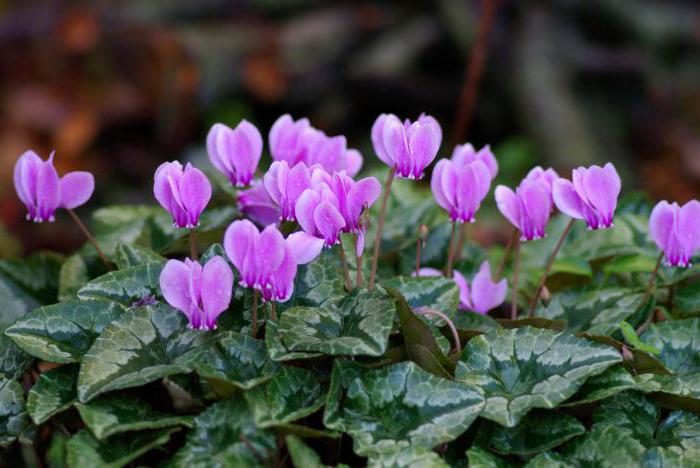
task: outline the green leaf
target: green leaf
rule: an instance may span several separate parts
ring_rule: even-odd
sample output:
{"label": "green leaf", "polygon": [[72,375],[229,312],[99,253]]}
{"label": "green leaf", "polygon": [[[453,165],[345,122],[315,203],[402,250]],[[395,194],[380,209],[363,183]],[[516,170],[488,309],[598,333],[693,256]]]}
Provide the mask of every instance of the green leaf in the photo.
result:
{"label": "green leaf", "polygon": [[509,329],[520,328],[526,326],[530,326],[536,328],[543,328],[558,331],[562,331],[566,329],[566,323],[558,320],[552,320],[539,317],[524,317],[526,318],[512,319],[498,319],[497,322],[504,328]]}
{"label": "green leaf", "polygon": [[108,255],[113,255],[119,243],[128,244],[137,244],[153,248],[157,250],[169,241],[168,236],[172,236],[172,229],[168,214],[160,206],[128,205],[116,205],[98,209],[93,212],[93,233],[102,250]]}
{"label": "green leaf", "polygon": [[466,453],[470,468],[510,468],[514,465],[492,453],[478,446],[472,446]]}
{"label": "green leaf", "polygon": [[270,379],[279,366],[268,358],[264,342],[242,334],[228,331],[222,332],[214,339],[210,340],[181,360],[181,362],[188,365],[202,377],[228,383],[233,387],[245,390],[250,389]]}
{"label": "green leaf", "polygon": [[310,415],[317,411],[325,404],[326,388],[321,384],[322,376],[317,372],[302,368],[283,366],[267,384],[244,393],[245,398],[251,408],[256,427],[263,428],[282,426]]}
{"label": "green leaf", "polygon": [[152,250],[135,244],[125,244],[120,242],[117,245],[114,256],[117,267],[121,270],[149,263],[162,263],[166,260],[164,257]]}
{"label": "green leaf", "polygon": [[169,375],[191,372],[191,367],[185,363],[188,359],[185,354],[202,343],[210,333],[187,329],[187,320],[183,314],[167,305],[166,304],[130,309],[104,329],[84,356],[80,370],[78,382],[78,394],[80,402],[86,402],[98,395],[108,391],[142,385]]}
{"label": "green leaf", "polygon": [[50,445],[46,453],[46,460],[50,468],[68,468],[66,461],[66,445],[69,438],[60,431],[53,431]]}
{"label": "green leaf", "polygon": [[75,364],[57,367],[41,374],[35,385],[30,390],[27,397],[27,410],[34,423],[38,425],[48,420],[55,415],[71,407],[77,396],[76,389],[76,384],[79,366]]}
{"label": "green leaf", "polygon": [[489,316],[469,311],[458,311],[453,320],[455,326],[461,330],[477,330],[487,332],[501,328],[501,325],[495,320]]}
{"label": "green leaf", "polygon": [[74,254],[67,258],[61,267],[59,274],[59,284],[58,297],[59,301],[66,301],[76,299],[78,292],[90,279],[105,273],[105,267],[101,262],[96,255],[88,255]]}
{"label": "green leaf", "polygon": [[316,352],[331,355],[360,355],[379,356],[385,352],[395,313],[395,301],[378,290],[369,291],[361,289],[357,289],[352,292],[335,307],[295,307],[284,312],[279,321],[277,332],[287,348],[293,351]]}
{"label": "green leaf", "polygon": [[645,447],[634,438],[630,430],[613,426],[603,425],[594,428],[581,437],[564,447],[562,452],[568,463],[578,466],[594,466],[604,468],[617,468],[625,466],[640,466],[642,458],[645,452]]}
{"label": "green leaf", "polygon": [[437,453],[425,447],[416,447],[410,446],[398,449],[395,451],[378,454],[369,458],[367,468],[448,468],[449,466]]}
{"label": "green leaf", "polygon": [[117,303],[103,301],[90,300],[86,301],[69,301],[39,308],[24,316],[6,330],[5,334],[29,354],[50,362],[63,363],[79,362],[97,337],[107,325],[122,315],[125,309]]}
{"label": "green leaf", "polygon": [[286,435],[285,440],[293,466],[297,468],[325,468],[326,466],[321,461],[320,457],[298,437],[293,435]]}
{"label": "green leaf", "polygon": [[427,307],[443,313],[451,318],[457,313],[457,309],[459,305],[459,289],[454,280],[443,277],[421,277],[399,276],[386,281],[382,282],[383,286],[395,289],[403,296],[412,308]]}
{"label": "green leaf", "polygon": [[[589,378],[579,390],[568,400],[560,406],[573,406],[595,402],[610,397],[626,390],[633,389],[638,385],[638,381],[621,365],[615,365],[610,367],[600,374]],[[645,378],[652,377],[652,374],[644,374],[639,378]]]}
{"label": "green leaf", "polygon": [[673,303],[673,309],[674,315],[680,318],[696,317],[700,315],[700,283],[697,282],[679,287],[676,291]]}
{"label": "green leaf", "polygon": [[621,331],[624,337],[626,342],[630,345],[636,348],[654,355],[659,355],[660,351],[654,347],[641,342],[635,331],[634,327],[627,322],[623,320],[619,325]]}
{"label": "green leaf", "polygon": [[12,259],[0,260],[0,273],[3,274],[39,302],[44,304],[56,302],[58,291],[58,278],[61,265],[64,259],[60,254],[49,252],[39,252],[21,259]]}
{"label": "green leaf", "polygon": [[315,358],[323,355],[321,353],[311,352],[291,351],[283,342],[278,332],[278,322],[272,321],[268,321],[266,324],[265,337],[265,342],[270,358],[275,361],[287,361],[291,360]]}
{"label": "green leaf", "polygon": [[553,263],[550,275],[551,276],[558,274],[563,274],[577,276],[592,277],[592,270],[590,264],[585,259],[578,257],[557,257]]}
{"label": "green leaf", "polygon": [[4,334],[5,329],[5,325],[0,325],[0,379],[4,378],[13,380],[19,378],[26,369],[32,365],[33,357],[26,353],[12,341],[9,337]]}
{"label": "green leaf", "polygon": [[466,431],[479,414],[484,404],[483,398],[477,391],[466,385],[437,377],[424,371],[412,362],[405,362],[373,370],[366,370],[350,362],[336,360],[331,379],[331,387],[328,394],[324,418],[325,427],[346,432],[354,439],[354,451],[360,455],[367,456],[394,451],[407,446],[431,448],[439,444],[454,440]]}
{"label": "green leaf", "polygon": [[6,447],[16,439],[29,423],[28,415],[26,411],[23,391],[21,386],[17,381],[4,379],[0,379],[0,447]]}
{"label": "green leaf", "polygon": [[26,293],[13,282],[0,272],[0,303],[2,307],[0,310],[0,325],[6,325],[13,322],[35,308],[39,306],[38,301]]}
{"label": "green leaf", "polygon": [[593,412],[592,418],[595,426],[612,426],[628,430],[643,446],[650,447],[655,445],[654,436],[659,416],[659,409],[648,399],[643,395],[636,392],[625,392],[603,401],[599,407]]}
{"label": "green leaf", "polygon": [[94,399],[89,404],[76,403],[76,407],[86,425],[98,439],[102,440],[112,435],[124,432],[163,428],[181,425],[192,427],[192,418],[187,416],[177,416],[154,410],[148,403],[130,396],[115,394],[110,394]]}
{"label": "green leaf", "polygon": [[296,274],[293,294],[289,301],[279,305],[278,312],[297,306],[315,307],[339,303],[346,295],[342,281],[341,266],[338,259],[331,251],[325,249],[319,257],[306,265],[300,265]]}
{"label": "green leaf", "polygon": [[641,341],[661,351],[658,358],[670,369],[679,373],[695,372],[700,371],[700,342],[697,338],[700,334],[700,318],[691,319],[667,321],[652,325],[642,334]]}
{"label": "green leaf", "polygon": [[621,357],[615,348],[590,341],[567,333],[529,327],[508,330],[504,329],[473,338],[464,349],[456,368],[456,379],[481,389],[488,400],[481,416],[508,427],[514,427],[532,408],[553,408],[574,394],[588,377],[599,374],[612,365],[621,361]]}
{"label": "green leaf", "polygon": [[201,467],[222,467],[233,468],[241,466],[257,466],[264,465],[272,456],[276,450],[275,434],[269,431],[256,428],[252,415],[244,399],[237,398],[216,403],[195,418],[194,427],[188,434],[186,444],[175,455],[171,461],[171,466],[184,468]]}
{"label": "green leaf", "polygon": [[[238,211],[236,207],[231,205],[205,209],[200,218],[200,224],[197,228],[197,237],[198,243],[206,245],[221,241],[223,237],[226,227],[236,218]],[[183,229],[174,229],[170,228],[167,232],[170,234],[171,240],[160,248],[153,246],[158,250],[168,254],[189,252],[189,242],[190,230],[185,228]]]}
{"label": "green leaf", "polygon": [[620,256],[605,264],[602,271],[607,274],[645,273],[650,273],[655,269],[657,261],[657,257],[637,253]]}
{"label": "green leaf", "polygon": [[557,453],[551,452],[543,452],[538,455],[530,460],[525,466],[527,468],[570,468],[571,466],[562,456]]}
{"label": "green leaf", "polygon": [[160,297],[159,275],[165,263],[149,263],[108,273],[88,282],[78,292],[78,298],[82,300],[94,299],[112,301],[128,306],[149,296]]}
{"label": "green leaf", "polygon": [[138,432],[138,433],[118,435],[101,442],[96,439],[89,430],[85,429],[74,435],[66,444],[66,456],[68,467],[86,467],[117,468],[122,467],[152,449],[167,443],[173,433],[178,432],[179,427],[159,430]]}
{"label": "green leaf", "polygon": [[493,450],[501,454],[531,455],[557,447],[574,437],[585,432],[585,427],[577,420],[567,414],[541,410],[535,410],[523,418],[518,425],[512,428],[505,427],[489,422],[479,428],[479,438]]}
{"label": "green leaf", "polygon": [[625,319],[634,325],[640,319],[642,314],[638,313],[642,307],[645,293],[631,293],[629,290],[615,287],[605,288],[591,287],[587,286],[571,288],[554,294],[547,308],[539,308],[535,315],[554,320],[564,320],[567,324],[567,329],[572,332],[584,332],[594,335],[610,335],[619,330],[618,324]]}

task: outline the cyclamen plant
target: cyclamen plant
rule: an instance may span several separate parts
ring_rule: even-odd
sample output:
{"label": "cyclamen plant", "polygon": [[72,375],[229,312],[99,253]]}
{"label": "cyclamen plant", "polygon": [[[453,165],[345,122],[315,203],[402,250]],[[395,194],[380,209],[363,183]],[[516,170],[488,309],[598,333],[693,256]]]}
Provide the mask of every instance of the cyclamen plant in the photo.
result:
{"label": "cyclamen plant", "polygon": [[[523,465],[558,464],[576,466],[613,456],[619,466],[642,466],[650,460],[668,466],[691,466],[700,442],[693,434],[700,416],[676,408],[700,408],[699,365],[691,358],[699,352],[700,318],[677,319],[700,314],[692,259],[700,249],[700,201],[657,203],[646,223],[644,211],[618,210],[621,181],[613,164],[575,168],[569,182],[552,169],[534,168],[513,189],[497,183],[499,163],[490,146],[456,145],[450,157],[437,160],[443,133],[436,119],[423,114],[413,122],[382,113],[370,129],[376,157],[390,168],[386,181],[358,176],[364,158],[341,136],[329,136],[304,119],[281,116],[268,132],[267,145],[273,163],[259,168],[266,141],[251,122],[213,125],[205,141],[210,162],[233,185],[236,199],[221,207],[205,172],[188,163],[165,162],[154,171],[153,194],[160,207],[113,207],[98,213],[94,237],[72,211],[89,200],[95,187],[93,175],[80,170],[58,177],[53,154],[45,161],[30,150],[19,157],[13,183],[31,222],[53,221],[59,208],[70,213],[104,261],[100,266],[83,250],[66,259],[43,254],[24,261],[0,261],[0,297],[14,323],[0,323],[0,447],[17,439],[43,453],[51,466],[135,465],[210,466],[215,459],[231,466],[362,464],[376,466]],[[493,254],[475,241],[501,236],[489,228],[467,240],[463,227],[481,219],[493,184],[495,205],[514,231],[493,272],[488,258]],[[370,268],[363,267],[366,234],[375,232]],[[566,258],[557,271],[554,260],[562,249]],[[403,185],[392,197],[392,180],[398,177]],[[643,418],[644,437],[631,430]],[[650,269],[650,253],[659,252],[655,269]],[[475,423],[480,437],[464,436]],[[452,223],[452,235],[446,240],[446,221]],[[558,235],[555,246],[541,239]],[[354,442],[341,444],[337,434]]]}

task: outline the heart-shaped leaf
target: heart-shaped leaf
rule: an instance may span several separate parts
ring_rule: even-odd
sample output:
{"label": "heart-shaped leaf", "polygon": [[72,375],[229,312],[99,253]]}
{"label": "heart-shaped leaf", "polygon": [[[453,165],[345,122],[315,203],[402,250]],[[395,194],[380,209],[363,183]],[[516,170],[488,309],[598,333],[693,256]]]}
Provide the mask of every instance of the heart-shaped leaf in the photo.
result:
{"label": "heart-shaped leaf", "polygon": [[568,464],[575,466],[594,466],[603,468],[618,468],[624,466],[640,466],[646,449],[641,443],[636,440],[630,430],[608,425],[603,425],[595,427],[563,448],[562,453]]}
{"label": "heart-shaped leaf", "polygon": [[287,349],[292,351],[315,352],[331,355],[360,355],[379,356],[385,352],[395,313],[394,300],[377,290],[370,291],[361,289],[356,289],[334,307],[295,307],[284,312],[278,324],[277,331]]}
{"label": "heart-shaped leaf", "polygon": [[652,324],[643,334],[641,338],[643,342],[652,346],[660,351],[659,358],[668,368],[678,373],[700,372],[700,342],[697,338],[700,334],[700,318],[667,321],[656,324]]}
{"label": "heart-shaped leaf", "polygon": [[255,426],[252,415],[245,400],[240,397],[215,403],[194,419],[194,427],[188,434],[186,443],[175,455],[171,461],[171,466],[175,467],[190,468],[194,466],[214,466],[218,467],[257,466],[265,465],[276,449],[275,434],[267,430],[259,429]]}
{"label": "heart-shaped leaf", "polygon": [[369,458],[367,465],[368,468],[413,468],[417,467],[424,468],[448,468],[449,466],[437,453],[425,447],[417,447],[409,446],[391,452],[381,453]]}
{"label": "heart-shaped leaf", "polygon": [[159,275],[165,263],[149,263],[121,270],[110,272],[90,281],[78,291],[78,298],[82,300],[95,299],[117,302],[128,307],[150,296],[160,297]]}
{"label": "heart-shaped leaf", "polygon": [[192,427],[192,418],[188,416],[175,416],[155,410],[147,403],[131,396],[116,394],[111,394],[99,397],[86,404],[76,403],[76,407],[83,421],[98,439],[102,440],[114,434],[125,432],[164,428],[181,425]]}
{"label": "heart-shaped leaf", "polygon": [[40,303],[47,304],[55,302],[57,298],[59,272],[64,258],[59,254],[52,252],[39,252],[21,259],[10,259],[0,260],[0,272]]}
{"label": "heart-shaped leaf", "polygon": [[268,383],[245,393],[244,395],[252,411],[254,420],[257,427],[262,428],[282,426],[312,414],[317,411],[324,405],[326,393],[321,381],[322,377],[318,372],[302,368],[283,366]]}
{"label": "heart-shaped leaf", "polygon": [[115,252],[114,259],[118,268],[120,270],[129,268],[148,263],[163,263],[167,260],[156,252],[148,248],[134,244],[127,244],[119,242],[117,245]]}
{"label": "heart-shaped leaf", "polygon": [[483,448],[476,446],[472,446],[466,453],[468,461],[468,466],[471,468],[510,468],[515,466],[506,460]]}
{"label": "heart-shaped leaf", "polygon": [[63,363],[79,362],[96,338],[107,325],[122,315],[125,309],[118,303],[94,300],[87,301],[69,301],[39,308],[24,316],[6,330],[5,334],[29,354],[50,362]]}
{"label": "heart-shaped leaf", "polygon": [[39,306],[38,301],[25,292],[12,281],[0,272],[0,304],[2,304],[0,311],[0,325],[6,325],[13,322],[35,308]]}
{"label": "heart-shaped leaf", "polygon": [[29,418],[26,411],[24,397],[22,387],[17,381],[5,379],[0,379],[0,447],[6,447],[16,439],[29,423]]}
{"label": "heart-shaped leaf", "polygon": [[334,365],[324,418],[326,427],[347,432],[353,438],[355,452],[365,456],[394,451],[399,448],[411,446],[431,448],[439,444],[451,441],[466,431],[482,410],[484,402],[482,395],[472,387],[437,377],[424,371],[412,362],[405,362],[373,370],[366,370],[350,362],[337,360]]}
{"label": "heart-shaped leaf", "polygon": [[529,327],[514,329],[503,329],[473,338],[464,349],[456,368],[456,379],[481,389],[487,400],[482,416],[508,427],[516,426],[521,418],[533,408],[553,408],[574,394],[589,377],[599,374],[612,365],[621,361],[621,355],[612,347],[593,342],[567,333]]}
{"label": "heart-shaped leaf", "polygon": [[673,303],[673,311],[679,318],[694,317],[700,316],[700,283],[695,282],[691,284],[680,287],[676,291]]}
{"label": "heart-shaped leaf", "polygon": [[76,384],[79,366],[76,363],[55,368],[41,374],[36,383],[29,392],[27,398],[27,410],[34,423],[38,425],[48,420],[53,416],[71,407],[77,397]]}
{"label": "heart-shaped leaf", "polygon": [[305,444],[300,438],[294,435],[286,435],[285,440],[286,444],[292,463],[294,467],[315,468],[325,468],[325,466],[316,452]]}
{"label": "heart-shaped leaf", "polygon": [[0,378],[4,378],[12,380],[19,378],[24,371],[33,363],[33,357],[23,351],[20,347],[16,345],[14,341],[4,334],[5,329],[5,325],[0,325]]}
{"label": "heart-shaped leaf", "polygon": [[427,307],[443,313],[449,317],[453,317],[457,313],[457,309],[459,304],[459,289],[453,280],[443,277],[421,277],[399,276],[386,281],[382,282],[383,286],[395,289],[405,298],[409,305],[413,308]]}
{"label": "heart-shaped leaf", "polygon": [[183,314],[167,305],[159,304],[154,306],[148,306],[130,309],[104,329],[84,356],[81,366],[78,383],[78,394],[80,402],[86,402],[99,394],[113,390],[142,385],[168,375],[190,372],[191,368],[187,363],[188,358],[183,356],[189,351],[205,341],[210,333],[187,329],[187,320]]}

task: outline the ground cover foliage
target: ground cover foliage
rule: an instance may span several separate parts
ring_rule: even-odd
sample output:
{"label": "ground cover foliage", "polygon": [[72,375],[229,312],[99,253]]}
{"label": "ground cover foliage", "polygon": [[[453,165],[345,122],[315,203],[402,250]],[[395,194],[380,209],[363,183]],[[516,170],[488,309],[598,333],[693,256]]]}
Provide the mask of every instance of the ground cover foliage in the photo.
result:
{"label": "ground cover foliage", "polygon": [[[645,293],[659,253],[646,228],[651,205],[638,195],[621,200],[612,229],[588,232],[583,222],[575,223],[557,259],[533,319],[526,316],[547,259],[569,218],[554,216],[545,239],[522,244],[518,288],[519,319],[510,321],[510,303],[483,315],[459,309],[459,287],[443,277],[413,277],[418,225],[430,229],[421,265],[443,269],[449,242],[448,218],[433,201],[429,189],[398,180],[390,197],[376,288],[345,291],[338,248],[327,249],[314,261],[298,268],[292,299],[278,307],[276,321],[269,320],[269,307],[260,308],[257,337],[251,336],[251,292],[235,284],[231,307],[220,316],[216,331],[189,330],[186,317],[163,300],[157,278],[167,258],[181,257],[188,250],[185,230],[172,230],[168,214],[154,206],[117,206],[100,209],[92,215],[95,235],[114,267],[108,272],[88,245],[67,258],[45,251],[20,260],[0,260],[0,442],[5,460],[16,463],[38,461],[48,466],[339,466],[692,466],[700,464],[700,301],[698,258],[688,269],[661,268],[651,293]],[[198,236],[202,263],[223,251],[220,242],[224,228],[239,214],[228,205],[204,212]],[[485,259],[495,270],[504,254],[503,247],[484,248],[468,240],[454,269],[471,278]],[[455,324],[459,343],[442,318],[415,313],[425,307],[445,313]],[[656,319],[637,336],[636,331],[652,313]],[[502,276],[511,280],[511,260],[507,260]],[[348,255],[353,279],[355,275],[354,255]],[[369,249],[374,235],[371,226],[367,236]]]}

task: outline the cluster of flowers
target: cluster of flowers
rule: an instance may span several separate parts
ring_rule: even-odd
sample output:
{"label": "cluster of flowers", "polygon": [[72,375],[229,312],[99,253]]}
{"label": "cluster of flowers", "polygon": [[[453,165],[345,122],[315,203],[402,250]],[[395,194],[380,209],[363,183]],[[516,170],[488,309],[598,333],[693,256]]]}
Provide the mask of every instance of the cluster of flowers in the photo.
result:
{"label": "cluster of flowers", "polygon": [[[364,161],[359,151],[347,148],[345,136],[330,136],[312,127],[307,119],[294,120],[286,114],[276,121],[269,132],[269,149],[273,162],[265,174],[256,178],[264,142],[258,128],[244,120],[233,129],[221,124],[214,125],[207,136],[207,151],[212,164],[236,187],[249,187],[239,192],[239,206],[246,216],[265,228],[261,230],[248,219],[233,221],[224,234],[224,252],[240,274],[240,285],[257,291],[263,301],[283,302],[291,298],[297,266],[312,261],[323,249],[340,243],[340,233],[354,233],[357,258],[362,256],[368,209],[378,200],[382,187],[375,176],[354,180]],[[533,168],[515,190],[500,185],[494,190],[498,209],[519,232],[520,240],[529,241],[545,237],[547,224],[554,208],[575,219],[582,219],[591,230],[611,227],[622,183],[612,163],[573,170],[571,181],[559,177],[553,169]],[[167,261],[159,281],[165,299],[174,307],[186,314],[193,328],[215,329],[217,317],[230,306],[234,276],[225,259],[216,255],[204,265],[193,259]],[[488,145],[477,151],[470,144],[457,145],[450,159],[441,159],[433,169],[431,183],[432,194],[453,223],[472,223],[498,172],[498,163]],[[415,121],[402,121],[394,115],[381,114],[372,127],[371,136],[376,156],[390,168],[390,175],[384,187],[386,199],[394,177],[420,179],[436,157],[443,137],[437,120],[423,114]],[[27,218],[36,222],[53,221],[56,208],[72,209],[85,203],[94,191],[94,178],[87,172],[70,172],[60,179],[53,165],[53,153],[45,162],[30,150],[20,157],[13,172],[16,191],[28,210]],[[209,201],[213,190],[205,174],[193,166],[175,161],[162,164],[154,173],[154,197],[172,215],[174,227],[194,229]],[[671,266],[687,266],[700,245],[700,201],[690,201],[682,207],[662,201],[655,207],[649,221],[651,235]],[[504,301],[507,287],[506,280],[493,281],[488,262],[484,262],[470,284],[462,274],[454,271],[454,279],[460,289],[461,308],[484,314]],[[294,221],[301,229],[285,238],[277,226],[284,221]],[[443,275],[439,270],[424,268],[416,272],[419,276]],[[381,236],[381,218],[377,238]]]}

